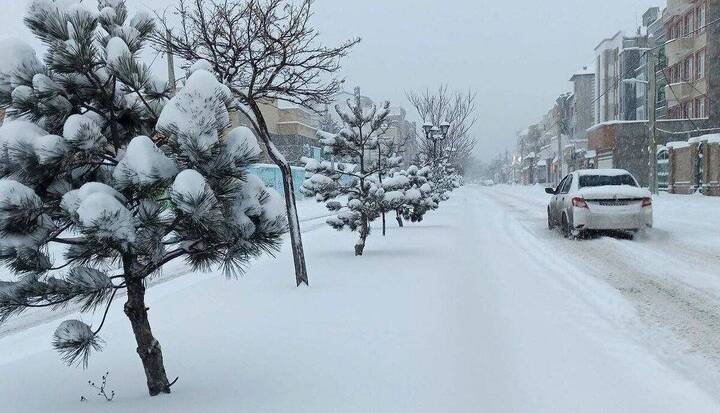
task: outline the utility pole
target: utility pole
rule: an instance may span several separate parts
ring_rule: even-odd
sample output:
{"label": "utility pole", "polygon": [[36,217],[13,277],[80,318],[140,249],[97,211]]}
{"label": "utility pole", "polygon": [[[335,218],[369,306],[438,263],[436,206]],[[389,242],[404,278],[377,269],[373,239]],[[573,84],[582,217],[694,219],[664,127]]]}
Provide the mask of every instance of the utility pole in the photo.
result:
{"label": "utility pole", "polygon": [[564,125],[564,119],[566,112],[566,107],[567,97],[563,95],[557,100],[558,108],[557,120],[558,136],[558,183],[564,177],[563,168],[563,159],[564,157],[562,143],[562,135],[565,128]]}
{"label": "utility pole", "polygon": [[649,143],[649,189],[654,194],[658,193],[657,155],[656,124],[657,83],[657,73],[656,69],[657,63],[657,56],[654,50],[649,50],[647,57],[648,62],[647,66],[648,74],[647,92],[648,98],[648,122],[650,138]]}
{"label": "utility pole", "polygon": [[167,46],[167,50],[166,50],[168,66],[168,83],[170,88],[171,94],[175,95],[176,89],[176,79],[175,74],[174,61],[171,44],[171,34],[170,30],[166,30]]}

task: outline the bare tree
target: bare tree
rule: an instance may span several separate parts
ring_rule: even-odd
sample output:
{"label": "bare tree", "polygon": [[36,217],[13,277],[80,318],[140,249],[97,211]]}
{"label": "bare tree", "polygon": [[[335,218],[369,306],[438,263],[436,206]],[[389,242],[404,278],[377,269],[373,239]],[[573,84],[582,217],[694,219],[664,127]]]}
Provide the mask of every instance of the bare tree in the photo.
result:
{"label": "bare tree", "polygon": [[[451,126],[446,139],[438,143],[438,151],[442,152],[449,148],[453,149],[450,160],[453,165],[460,166],[466,162],[466,158],[472,154],[476,144],[475,138],[471,132],[477,121],[476,113],[477,107],[477,94],[471,91],[463,92],[450,90],[447,85],[442,85],[435,91],[428,89],[421,92],[406,92],[406,96],[419,115],[427,122],[439,125],[443,122],[448,122]],[[426,159],[430,159],[433,151],[433,143],[424,138],[424,133],[420,133],[420,138],[418,142],[418,153],[426,155]]]}
{"label": "bare tree", "polygon": [[291,238],[297,285],[309,284],[296,206],[295,192],[289,163],[273,143],[267,122],[261,110],[262,103],[275,99],[311,108],[330,103],[341,89],[342,81],[333,76],[340,68],[339,62],[360,39],[352,39],[334,47],[323,46],[318,40],[319,33],[310,25],[314,0],[179,0],[175,10],[179,23],[174,27],[165,16],[159,16],[164,28],[156,34],[154,41],[158,50],[169,51],[189,64],[204,60],[224,84],[228,86],[240,102],[237,109],[245,115],[264,144],[271,160],[281,169]]}

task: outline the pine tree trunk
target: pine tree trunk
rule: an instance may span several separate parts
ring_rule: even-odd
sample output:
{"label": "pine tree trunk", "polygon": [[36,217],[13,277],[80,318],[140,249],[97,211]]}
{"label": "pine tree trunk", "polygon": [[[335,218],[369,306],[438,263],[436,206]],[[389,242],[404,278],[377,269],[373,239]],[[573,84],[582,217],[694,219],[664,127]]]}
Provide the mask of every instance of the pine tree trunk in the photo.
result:
{"label": "pine tree trunk", "polygon": [[367,237],[369,234],[369,224],[367,216],[363,212],[362,217],[362,222],[360,230],[360,237],[355,246],[355,256],[361,256],[363,255]]}
{"label": "pine tree trunk", "polygon": [[404,225],[402,217],[399,211],[396,211],[396,219],[400,228],[404,227]]}
{"label": "pine tree trunk", "polygon": [[[148,389],[150,396],[171,392],[169,383],[164,366],[161,346],[152,333],[148,318],[148,309],[145,304],[145,289],[142,279],[127,277],[127,301],[123,310],[130,321],[137,343],[137,352],[142,362],[146,377]],[[130,260],[124,259],[126,270],[126,274],[130,274],[127,270]]]}
{"label": "pine tree trunk", "polygon": [[386,236],[386,217],[385,212],[382,212],[382,232],[383,236]]}

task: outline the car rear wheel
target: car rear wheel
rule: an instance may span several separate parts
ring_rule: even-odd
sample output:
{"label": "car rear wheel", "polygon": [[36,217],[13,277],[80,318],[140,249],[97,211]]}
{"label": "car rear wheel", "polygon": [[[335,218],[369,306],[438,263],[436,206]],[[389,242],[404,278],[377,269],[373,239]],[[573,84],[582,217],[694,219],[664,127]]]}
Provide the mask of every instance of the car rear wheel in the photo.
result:
{"label": "car rear wheel", "polygon": [[556,226],[553,219],[549,209],[548,209],[547,213],[548,227],[549,230],[553,230],[557,227]]}
{"label": "car rear wheel", "polygon": [[563,213],[562,218],[561,225],[561,229],[562,233],[565,238],[571,238],[572,231],[566,214]]}

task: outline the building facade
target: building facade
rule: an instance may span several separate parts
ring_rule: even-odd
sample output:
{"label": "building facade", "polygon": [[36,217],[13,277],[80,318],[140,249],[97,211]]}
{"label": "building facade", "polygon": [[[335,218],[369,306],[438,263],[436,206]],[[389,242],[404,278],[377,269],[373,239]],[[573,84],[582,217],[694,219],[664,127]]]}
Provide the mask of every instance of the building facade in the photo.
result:
{"label": "building facade", "polygon": [[717,72],[717,61],[713,62],[708,57],[709,43],[714,40],[707,29],[709,5],[717,8],[716,2],[704,0],[669,0],[663,16],[667,40],[665,51],[667,59],[667,68],[664,73],[667,83],[665,87],[665,93],[668,109],[668,119],[699,119],[708,117],[712,109],[708,97],[710,78],[720,76]]}
{"label": "building facade", "polygon": [[625,36],[622,32],[618,32],[613,37],[602,40],[595,49],[596,57],[596,68],[595,91],[597,98],[595,105],[595,121],[599,123],[618,120],[636,120],[638,103],[636,90],[639,86],[635,83],[626,81],[635,79],[641,59],[648,46],[648,37],[643,35]]}
{"label": "building facade", "polygon": [[594,102],[595,98],[595,74],[585,66],[582,70],[574,74],[570,79],[573,90],[570,107],[568,131],[573,140],[578,141],[586,140],[586,132],[595,122]]}
{"label": "building facade", "polygon": [[[275,99],[264,101],[259,105],[267,124],[273,142],[279,150],[293,166],[303,166],[302,157],[321,159],[322,149],[317,134],[319,120],[318,115],[308,109],[298,106],[285,104]],[[241,125],[252,128],[250,121],[237,112],[232,112],[232,126]],[[265,162],[270,162],[269,156],[265,152],[263,156]]]}
{"label": "building facade", "polygon": [[648,90],[648,65],[650,53],[654,53],[656,57],[656,95],[657,99],[656,104],[656,119],[662,119],[667,118],[668,111],[665,95],[665,87],[667,84],[663,71],[667,66],[667,60],[665,53],[666,32],[663,17],[663,13],[659,7],[652,7],[643,14],[643,29],[648,37],[648,47],[652,49],[649,53],[645,53],[641,54],[640,64],[636,72],[636,77],[640,82],[636,88],[636,97],[637,101],[636,116],[637,120],[649,120],[649,100],[652,95]]}

